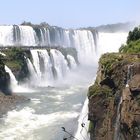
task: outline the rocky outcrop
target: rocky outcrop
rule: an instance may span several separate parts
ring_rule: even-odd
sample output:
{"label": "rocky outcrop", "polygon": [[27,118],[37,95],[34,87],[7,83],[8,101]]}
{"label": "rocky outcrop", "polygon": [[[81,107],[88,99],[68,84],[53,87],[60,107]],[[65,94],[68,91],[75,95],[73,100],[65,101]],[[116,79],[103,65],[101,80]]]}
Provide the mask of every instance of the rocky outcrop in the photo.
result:
{"label": "rocky outcrop", "polygon": [[[14,69],[12,69],[14,73],[18,75],[19,74],[20,74],[23,70],[25,74],[26,72],[22,68],[24,65],[23,66],[21,62],[21,65],[17,65],[22,58],[22,55],[15,52],[16,54],[12,57],[17,56],[18,58],[18,54],[21,58],[17,61],[16,62],[17,57],[16,59],[12,58],[10,58],[12,54],[10,56],[11,50],[6,49],[5,52],[7,52],[6,54],[10,53],[9,54],[9,56],[4,56],[0,55],[0,117],[2,117],[6,112],[7,114],[7,111],[14,109],[18,103],[22,103],[30,100],[25,97],[17,95],[13,95],[13,94],[10,88],[10,78],[9,74],[5,71],[5,64],[11,65],[10,66]],[[21,74],[20,76],[22,76]]]}
{"label": "rocky outcrop", "polygon": [[13,94],[10,87],[10,79],[9,72],[8,74],[5,70],[5,65],[9,66],[12,70],[14,74],[20,82],[20,80],[23,80],[28,76],[28,71],[25,60],[25,58],[23,57],[28,55],[29,58],[29,52],[28,50],[24,50],[13,48],[14,49],[9,49],[1,50],[1,52],[5,54],[5,56],[1,55],[0,56],[0,117],[1,117],[10,110],[14,109],[18,103],[20,103],[25,102],[30,100],[23,96],[15,95]]}
{"label": "rocky outcrop", "polygon": [[118,140],[119,138],[122,140],[136,140],[140,138],[140,60],[139,55],[135,54],[135,55],[118,54],[112,53],[114,54],[106,54],[101,57],[99,63],[99,68],[97,73],[97,77],[95,83],[89,89],[88,95],[89,99],[89,115],[88,115],[90,122],[89,133],[90,131],[91,140]]}
{"label": "rocky outcrop", "polygon": [[29,72],[26,61],[26,58],[31,58],[30,50],[27,49],[15,48],[14,47],[12,48],[2,50],[2,54],[3,52],[6,56],[3,57],[3,63],[9,67],[12,71],[14,74],[16,78],[19,82],[22,81],[26,80],[27,77],[28,79],[29,73]]}
{"label": "rocky outcrop", "polygon": [[30,101],[29,99],[23,96],[13,95],[11,95],[7,96],[1,93],[0,94],[0,117],[1,117],[6,113],[8,112],[6,111],[9,111],[13,109],[15,109],[16,105],[20,103],[20,104],[23,103]]}
{"label": "rocky outcrop", "polygon": [[8,73],[6,73],[4,66],[5,66],[4,63],[3,58],[4,57],[0,56],[0,91],[1,91],[6,94],[8,95],[12,93],[11,92],[9,86],[10,81],[10,77]]}
{"label": "rocky outcrop", "polygon": [[[122,132],[122,136],[121,134],[122,139],[126,140],[135,140],[140,139],[140,85],[140,69],[136,72],[139,72],[135,74],[137,75],[132,76],[132,80],[131,78],[128,84],[128,87],[126,87],[123,89],[122,96],[122,101],[120,113],[121,116],[120,121],[121,123],[120,128]],[[140,68],[140,63],[139,65],[134,65],[134,68]]]}

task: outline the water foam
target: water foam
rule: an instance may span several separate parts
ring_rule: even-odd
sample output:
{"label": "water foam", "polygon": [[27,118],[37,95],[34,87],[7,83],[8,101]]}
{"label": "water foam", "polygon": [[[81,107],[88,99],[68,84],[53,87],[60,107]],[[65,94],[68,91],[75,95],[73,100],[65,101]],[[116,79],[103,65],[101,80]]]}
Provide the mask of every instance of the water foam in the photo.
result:
{"label": "water foam", "polygon": [[19,111],[14,110],[9,112],[8,112],[7,116],[4,120],[4,126],[0,128],[0,139],[6,140],[8,139],[12,140],[19,139],[25,139],[28,134],[32,140],[32,136],[33,137],[35,138],[32,133],[36,130],[44,127],[44,128],[49,126],[52,125],[61,124],[61,123],[63,119],[63,122],[67,120],[72,118],[76,118],[78,115],[78,113],[76,112],[62,112],[64,111],[57,112],[50,114],[35,114],[35,110],[31,108],[27,107],[26,107]]}

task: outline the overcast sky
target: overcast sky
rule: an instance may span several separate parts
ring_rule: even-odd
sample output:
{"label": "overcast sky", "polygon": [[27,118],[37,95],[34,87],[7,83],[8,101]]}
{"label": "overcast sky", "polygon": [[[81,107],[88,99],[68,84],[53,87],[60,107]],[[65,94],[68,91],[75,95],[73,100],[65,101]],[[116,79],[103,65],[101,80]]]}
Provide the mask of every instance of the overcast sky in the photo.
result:
{"label": "overcast sky", "polygon": [[80,27],[97,26],[103,24],[122,22],[133,21],[135,20],[140,21],[140,0],[1,0],[0,5],[0,24],[19,24],[24,21],[29,21],[33,23],[47,22],[51,25],[55,25],[68,28],[72,27],[73,28]]}

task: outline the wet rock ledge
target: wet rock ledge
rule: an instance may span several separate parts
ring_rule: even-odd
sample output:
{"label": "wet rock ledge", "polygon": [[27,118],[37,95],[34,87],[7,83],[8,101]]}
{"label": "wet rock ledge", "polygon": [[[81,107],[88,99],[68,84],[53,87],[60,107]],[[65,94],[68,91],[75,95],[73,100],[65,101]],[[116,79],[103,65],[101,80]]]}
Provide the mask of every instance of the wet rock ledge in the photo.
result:
{"label": "wet rock ledge", "polygon": [[[0,117],[2,117],[6,112],[15,108],[17,104],[26,102],[30,100],[22,96],[13,94],[10,87],[10,78],[9,74],[5,71],[5,65],[11,66],[10,67],[14,73],[18,74],[19,77],[23,79],[25,79],[22,77],[25,77],[25,73],[27,73],[26,67],[25,64],[24,66],[25,62],[20,60],[24,60],[23,58],[23,54],[24,52],[22,50],[13,48],[14,49],[8,49],[2,51],[6,54],[6,56],[0,55]],[[24,69],[21,68],[25,67],[24,68]],[[14,55],[13,53],[14,51]]]}
{"label": "wet rock ledge", "polygon": [[117,139],[124,140],[140,140],[140,54],[128,54],[112,53],[110,54],[105,54],[101,57],[99,62],[99,66],[96,79],[94,85],[90,86],[88,91],[89,105],[89,113],[88,117],[90,121],[89,129],[91,140],[119,140]]}
{"label": "wet rock ledge", "polygon": [[27,99],[27,98],[23,96],[13,95],[5,95],[2,93],[0,93],[0,117],[4,117],[2,116],[7,113],[9,111],[15,109],[18,104],[24,103],[29,101],[29,99]]}

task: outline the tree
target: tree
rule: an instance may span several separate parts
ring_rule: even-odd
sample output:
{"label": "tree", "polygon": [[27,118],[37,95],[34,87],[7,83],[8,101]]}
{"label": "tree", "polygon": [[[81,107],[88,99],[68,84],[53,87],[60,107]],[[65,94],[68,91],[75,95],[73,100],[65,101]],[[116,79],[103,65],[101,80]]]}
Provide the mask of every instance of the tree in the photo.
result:
{"label": "tree", "polygon": [[127,43],[128,45],[131,41],[135,41],[140,39],[140,28],[139,27],[135,27],[133,31],[130,31],[127,39]]}

